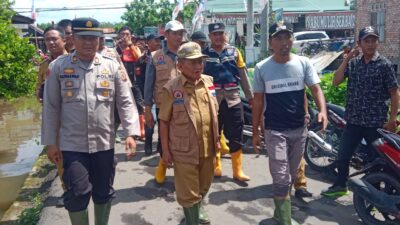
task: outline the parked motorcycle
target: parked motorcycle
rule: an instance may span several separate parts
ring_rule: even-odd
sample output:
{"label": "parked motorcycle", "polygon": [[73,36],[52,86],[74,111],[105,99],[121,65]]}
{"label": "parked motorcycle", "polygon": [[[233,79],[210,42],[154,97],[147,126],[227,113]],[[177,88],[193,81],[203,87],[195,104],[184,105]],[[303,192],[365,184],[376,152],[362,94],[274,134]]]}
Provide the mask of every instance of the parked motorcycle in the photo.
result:
{"label": "parked motorcycle", "polygon": [[312,57],[323,51],[328,51],[329,49],[328,45],[324,42],[321,40],[317,40],[319,41],[307,42],[301,44],[301,47],[303,47],[299,55]]}
{"label": "parked motorcycle", "polygon": [[[327,103],[328,125],[327,129],[322,131],[315,115],[311,120],[310,126],[309,128],[304,157],[307,163],[313,170],[329,173],[335,175],[337,174],[336,168],[337,168],[336,164],[341,137],[346,124],[344,117],[344,113],[345,109],[343,107],[333,104]],[[372,146],[367,145],[366,141],[362,140],[351,160],[350,166],[356,169],[360,169],[368,162],[374,158],[370,153]],[[313,100],[309,98],[309,103]]]}
{"label": "parked motorcycle", "polygon": [[369,163],[361,170],[350,175],[350,178],[361,174],[365,174],[362,178],[362,180],[352,179],[349,180],[349,186],[352,190],[354,192],[353,199],[354,206],[359,216],[366,225],[389,225],[400,224],[400,137],[398,134],[392,133],[383,129],[378,129],[378,131],[382,136],[382,138],[376,140],[373,144],[375,150],[380,155],[375,160]]}

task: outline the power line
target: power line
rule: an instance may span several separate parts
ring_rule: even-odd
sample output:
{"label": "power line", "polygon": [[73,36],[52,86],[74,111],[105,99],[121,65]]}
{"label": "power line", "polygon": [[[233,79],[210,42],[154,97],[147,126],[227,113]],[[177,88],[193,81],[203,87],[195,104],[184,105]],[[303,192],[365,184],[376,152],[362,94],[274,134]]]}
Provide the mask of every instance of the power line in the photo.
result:
{"label": "power line", "polygon": [[[101,10],[118,9],[126,9],[126,7],[125,6],[121,7],[123,6],[119,7],[101,7],[85,8],[81,7],[69,8],[63,7],[65,8],[36,8],[36,12],[44,12],[57,11],[61,11],[78,10]],[[32,11],[30,10],[28,11],[17,11],[15,12],[22,13],[29,13]]]}

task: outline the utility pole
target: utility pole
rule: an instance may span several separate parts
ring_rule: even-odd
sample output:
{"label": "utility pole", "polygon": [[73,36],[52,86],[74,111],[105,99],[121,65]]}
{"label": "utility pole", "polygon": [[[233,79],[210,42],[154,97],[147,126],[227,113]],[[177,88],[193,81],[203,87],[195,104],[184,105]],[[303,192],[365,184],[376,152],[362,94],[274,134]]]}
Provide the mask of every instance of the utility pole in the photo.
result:
{"label": "utility pole", "polygon": [[268,48],[269,50],[268,41],[269,35],[268,31],[269,19],[269,14],[270,5],[269,7],[270,2],[271,1],[267,0],[266,3],[265,7],[262,10],[260,17],[261,34],[260,38],[261,42],[261,49],[259,57],[261,59],[265,58],[268,54]]}
{"label": "utility pole", "polygon": [[246,36],[247,34],[246,43],[246,47],[253,47],[253,33],[254,27],[253,22],[254,24],[254,15],[253,4],[253,0],[247,0],[247,20],[246,18],[247,24],[247,29]]}

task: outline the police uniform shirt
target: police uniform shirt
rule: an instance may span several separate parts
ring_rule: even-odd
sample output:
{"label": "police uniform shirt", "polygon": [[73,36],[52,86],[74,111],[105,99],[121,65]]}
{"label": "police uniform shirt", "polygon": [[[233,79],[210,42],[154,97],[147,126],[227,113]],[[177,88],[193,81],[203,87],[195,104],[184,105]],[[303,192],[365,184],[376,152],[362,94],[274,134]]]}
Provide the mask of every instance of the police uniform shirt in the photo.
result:
{"label": "police uniform shirt", "polygon": [[120,66],[109,58],[96,54],[93,61],[86,64],[80,60],[75,53],[69,55],[60,57],[55,61],[50,64],[50,74],[46,81],[44,99],[43,117],[42,130],[42,145],[55,145],[59,136],[59,146],[62,151],[69,151],[94,153],[98,151],[108,150],[114,148],[114,140],[115,136],[114,127],[114,108],[117,107],[126,135],[140,135],[138,119],[138,113],[129,87],[127,82],[122,80],[118,71]]}
{"label": "police uniform shirt", "polygon": [[98,51],[100,54],[104,56],[112,59],[120,65],[119,70],[120,76],[123,81],[127,81],[130,88],[131,86],[132,88],[132,84],[128,76],[127,72],[121,59],[116,50],[117,49],[111,48],[106,47],[108,46],[104,46],[104,48],[100,51]]}

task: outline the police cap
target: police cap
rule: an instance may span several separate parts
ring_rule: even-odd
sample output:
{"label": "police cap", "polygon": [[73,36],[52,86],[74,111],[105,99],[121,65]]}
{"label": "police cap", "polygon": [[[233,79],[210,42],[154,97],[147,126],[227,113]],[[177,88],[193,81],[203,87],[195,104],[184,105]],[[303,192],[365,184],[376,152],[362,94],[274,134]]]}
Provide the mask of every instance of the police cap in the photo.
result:
{"label": "police cap", "polygon": [[92,18],[77,18],[72,21],[72,30],[74,34],[80,35],[84,35],[101,37],[103,36],[103,32],[102,28],[99,27],[99,22],[96,20]]}
{"label": "police cap", "polygon": [[225,29],[225,25],[222,23],[212,23],[208,25],[208,27],[209,33],[218,32],[223,32]]}

